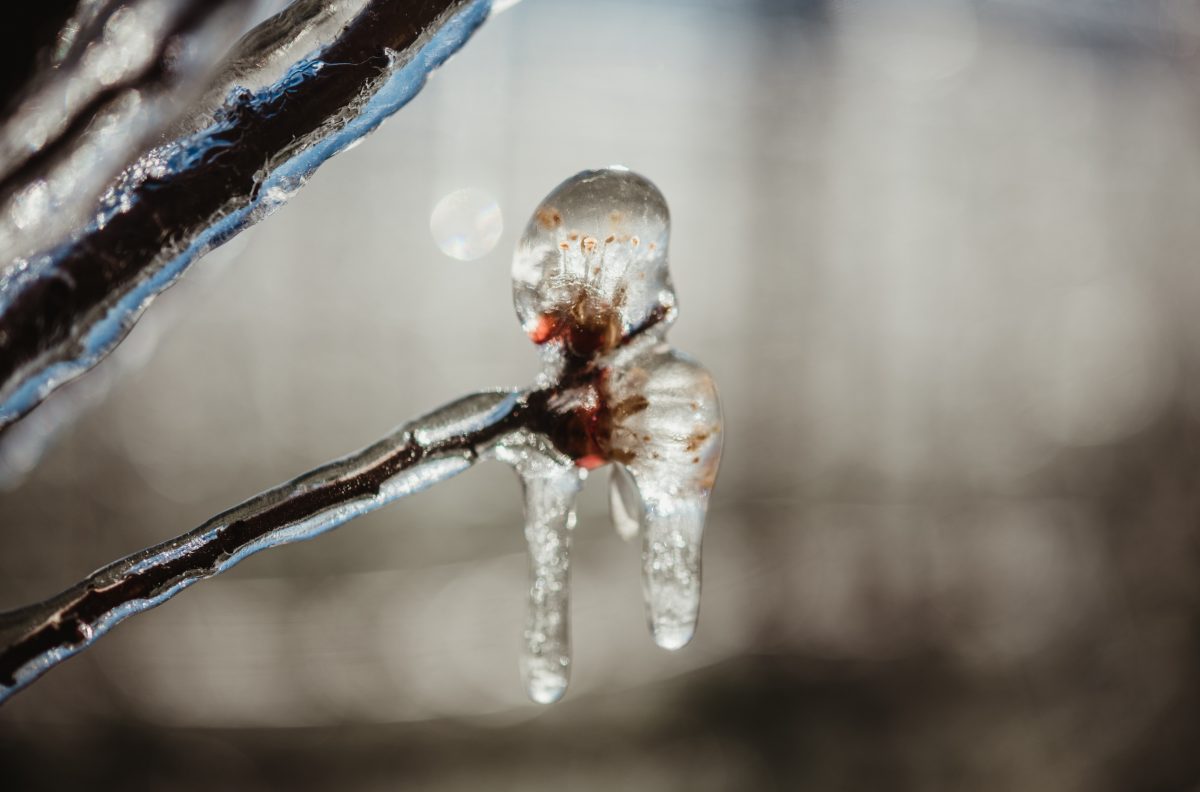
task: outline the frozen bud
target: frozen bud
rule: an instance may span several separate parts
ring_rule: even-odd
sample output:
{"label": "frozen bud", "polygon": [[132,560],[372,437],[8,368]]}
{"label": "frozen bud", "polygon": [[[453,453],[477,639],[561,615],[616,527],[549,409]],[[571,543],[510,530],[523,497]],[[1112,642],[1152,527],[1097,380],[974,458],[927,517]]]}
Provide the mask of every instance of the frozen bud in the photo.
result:
{"label": "frozen bud", "polygon": [[717,474],[721,450],[721,410],[714,382],[704,367],[671,349],[664,337],[677,311],[667,263],[669,215],[663,195],[646,179],[622,168],[583,172],[559,185],[536,209],[518,245],[513,262],[514,303],[524,330],[546,353],[539,387],[524,394],[525,428],[496,449],[496,456],[514,466],[524,483],[531,568],[530,609],[522,667],[531,699],[547,703],[560,697],[565,689],[571,665],[567,616],[570,540],[576,494],[588,470],[614,463],[611,497],[614,524],[624,537],[643,536],[643,584],[651,633],[662,648],[679,649],[693,637],[699,609],[701,540],[708,499]]}
{"label": "frozen bud", "polygon": [[651,477],[662,481],[660,489],[668,495],[711,489],[715,480],[720,456],[721,414],[715,384],[707,370],[686,356],[665,345],[657,345],[609,368],[605,381],[604,392],[612,417],[610,458],[627,466],[641,485]]}
{"label": "frozen bud", "polygon": [[649,180],[624,168],[585,171],[561,183],[543,200],[531,218],[517,247],[512,269],[515,306],[524,331],[539,345],[549,345],[571,357],[585,358],[615,350],[634,330],[652,322],[664,329],[674,317],[675,298],[667,265],[669,214],[664,197]]}

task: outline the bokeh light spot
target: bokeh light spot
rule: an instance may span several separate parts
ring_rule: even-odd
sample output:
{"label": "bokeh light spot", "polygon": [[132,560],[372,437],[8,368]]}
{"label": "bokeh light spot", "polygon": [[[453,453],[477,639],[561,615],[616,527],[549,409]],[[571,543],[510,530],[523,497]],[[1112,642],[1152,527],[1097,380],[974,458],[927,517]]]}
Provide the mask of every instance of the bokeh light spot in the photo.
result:
{"label": "bokeh light spot", "polygon": [[477,188],[465,188],[448,193],[434,207],[430,220],[430,229],[437,246],[448,256],[463,261],[473,261],[485,256],[495,248],[503,231],[502,213],[495,199],[485,191]]}

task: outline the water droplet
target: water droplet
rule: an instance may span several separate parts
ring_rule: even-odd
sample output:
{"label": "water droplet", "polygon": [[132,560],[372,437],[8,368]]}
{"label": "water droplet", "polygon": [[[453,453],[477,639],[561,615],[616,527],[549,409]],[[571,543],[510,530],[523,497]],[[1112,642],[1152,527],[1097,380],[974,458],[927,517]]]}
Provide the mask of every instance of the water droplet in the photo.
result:
{"label": "water droplet", "polygon": [[502,214],[496,201],[486,192],[477,188],[465,188],[450,193],[442,198],[433,209],[430,220],[430,229],[437,246],[448,256],[463,261],[472,261],[487,255],[498,242],[503,230]]}

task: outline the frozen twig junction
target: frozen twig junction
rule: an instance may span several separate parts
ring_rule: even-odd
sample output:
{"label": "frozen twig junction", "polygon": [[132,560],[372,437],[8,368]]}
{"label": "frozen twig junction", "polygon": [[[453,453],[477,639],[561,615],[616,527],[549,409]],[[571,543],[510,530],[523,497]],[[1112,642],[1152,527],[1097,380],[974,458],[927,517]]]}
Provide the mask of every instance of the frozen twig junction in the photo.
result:
{"label": "frozen twig junction", "polygon": [[692,639],[699,610],[701,533],[721,451],[721,415],[715,387],[706,370],[669,347],[664,337],[677,312],[667,265],[669,222],[665,200],[649,181],[622,168],[583,172],[560,185],[537,207],[513,258],[514,300],[523,328],[543,352],[543,371],[532,388],[470,395],[403,426],[370,447],[257,496],[184,535],[107,566],[49,601],[0,615],[0,701],[85,648],[126,617],[157,606],[191,584],[224,571],[258,550],[314,537],[364,513],[462,472],[480,459],[494,458],[512,465],[523,485],[532,580],[522,671],[531,699],[548,704],[565,693],[570,667],[568,616],[569,558],[575,499],[589,471],[612,462],[612,507],[615,526],[626,537],[641,533],[644,592],[650,629],[658,645],[676,650]]}

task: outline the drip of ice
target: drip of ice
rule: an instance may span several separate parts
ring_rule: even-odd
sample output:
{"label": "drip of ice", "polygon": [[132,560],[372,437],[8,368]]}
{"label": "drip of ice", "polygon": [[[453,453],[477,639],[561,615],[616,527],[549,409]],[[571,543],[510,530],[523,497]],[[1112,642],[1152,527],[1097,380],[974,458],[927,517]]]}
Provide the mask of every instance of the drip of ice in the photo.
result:
{"label": "drip of ice", "polygon": [[517,247],[513,265],[514,303],[524,331],[543,349],[544,366],[538,385],[554,421],[547,432],[523,431],[494,449],[497,457],[513,465],[523,482],[532,578],[523,671],[530,698],[543,703],[555,701],[565,692],[570,666],[568,618],[569,551],[574,502],[588,470],[612,462],[611,504],[614,525],[623,537],[642,536],[643,587],[649,626],[657,645],[674,651],[692,640],[699,612],[701,540],[708,499],[716,477],[721,451],[721,411],[713,379],[703,367],[670,348],[664,337],[677,312],[667,262],[669,215],[664,198],[650,181],[621,167],[583,172],[562,183],[537,207]]}
{"label": "drip of ice", "polygon": [[677,312],[666,261],[669,221],[665,201],[651,182],[622,168],[580,173],[554,190],[537,209],[517,248],[514,263],[514,300],[524,328],[543,351],[543,369],[534,388],[471,394],[403,426],[375,444],[253,498],[191,532],[107,566],[52,600],[0,616],[0,701],[69,656],[80,652],[124,618],[158,605],[199,580],[221,573],[254,552],[319,535],[353,518],[462,472],[480,459],[492,457],[512,465],[522,482],[531,570],[529,608],[521,666],[529,697],[542,704],[559,700],[567,688],[571,664],[569,630],[569,560],[576,498],[589,470],[613,463],[611,498],[614,524],[624,537],[641,534],[643,585],[649,627],[658,646],[678,650],[693,638],[699,611],[701,544],[705,514],[720,460],[722,421],[716,388],[707,370],[669,347],[664,337]]}
{"label": "drip of ice", "polygon": [[642,537],[643,586],[649,624],[656,643],[666,649],[679,649],[692,640],[699,612],[701,539],[708,501],[717,473],[721,449],[721,413],[716,389],[710,374],[698,364],[666,346],[657,345],[610,369],[610,398],[620,405],[644,399],[645,407],[623,417],[614,430],[611,457],[622,472],[613,477],[621,510],[614,509],[614,522],[621,535],[629,534],[627,519],[637,519]]}
{"label": "drip of ice", "polygon": [[522,432],[496,449],[497,458],[510,463],[518,473],[524,490],[525,530],[531,565],[531,581],[521,669],[528,695],[537,703],[554,703],[564,694],[569,680],[570,660],[568,607],[569,603],[569,555],[572,530],[575,524],[574,503],[587,473],[531,433]]}

